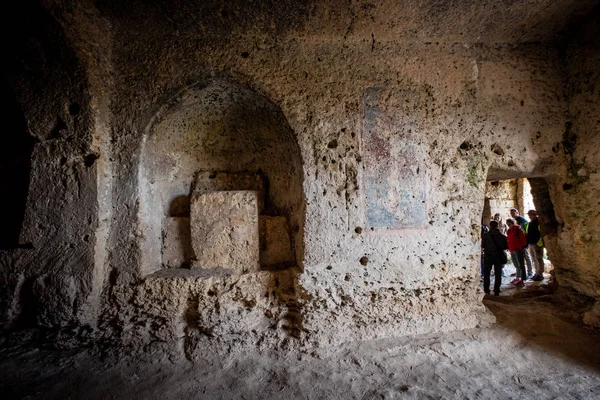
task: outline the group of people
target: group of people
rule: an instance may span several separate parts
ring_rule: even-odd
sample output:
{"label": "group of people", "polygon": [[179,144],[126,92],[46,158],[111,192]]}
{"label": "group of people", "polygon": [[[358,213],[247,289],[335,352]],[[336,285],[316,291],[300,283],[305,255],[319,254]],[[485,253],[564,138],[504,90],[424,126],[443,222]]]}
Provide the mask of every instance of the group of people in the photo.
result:
{"label": "group of people", "polygon": [[[505,250],[509,251],[516,270],[516,277],[511,283],[516,286],[523,286],[525,280],[530,279],[534,281],[543,281],[544,264],[543,259],[543,245],[538,215],[534,209],[527,212],[529,220],[520,215],[518,210],[514,208],[510,210],[511,218],[507,219],[505,225],[502,221],[500,214],[495,214],[489,225],[489,229],[482,224],[482,272],[484,283],[484,290],[486,294],[490,294],[490,276],[493,267],[495,277],[494,286],[494,295],[498,296],[500,292],[503,265],[508,261]],[[535,274],[531,271],[535,267]]]}

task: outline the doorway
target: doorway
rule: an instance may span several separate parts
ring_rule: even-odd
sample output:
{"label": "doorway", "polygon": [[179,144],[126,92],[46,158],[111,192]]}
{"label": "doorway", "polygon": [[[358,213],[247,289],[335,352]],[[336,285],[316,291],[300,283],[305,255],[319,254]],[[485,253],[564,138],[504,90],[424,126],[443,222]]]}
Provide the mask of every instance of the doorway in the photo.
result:
{"label": "doorway", "polygon": [[31,167],[31,159],[34,143],[34,139],[28,132],[25,118],[11,86],[3,80],[0,90],[0,95],[3,99],[3,103],[7,108],[5,124],[6,134],[5,141],[0,148],[0,169],[3,173],[3,177],[0,181],[0,209],[4,211],[3,226],[0,232],[0,249],[12,249],[29,246],[20,244],[19,237],[24,217],[29,186],[29,178]]}
{"label": "doorway", "polygon": [[[482,232],[490,227],[490,221],[495,219],[498,223],[498,229],[506,236],[509,226],[506,220],[511,220],[519,229],[519,224],[514,217],[515,213],[510,210],[516,210],[518,215],[523,217],[530,223],[530,218],[527,214],[529,210],[535,210],[540,221],[541,235],[555,234],[558,226],[550,196],[548,184],[544,178],[536,177],[524,178],[496,179],[486,181],[482,216]],[[517,272],[515,263],[507,250],[507,262],[503,267],[501,280],[500,297],[529,297],[553,292],[555,288],[553,276],[554,267],[544,246],[543,253],[543,261],[544,271],[542,280],[533,280],[536,271],[534,255],[528,248],[525,253],[524,266],[527,278],[521,284],[517,279]],[[492,288],[495,279],[494,272],[492,269],[491,284]],[[520,230],[527,234],[527,224]],[[481,284],[483,288],[483,258],[482,261],[482,277]]]}

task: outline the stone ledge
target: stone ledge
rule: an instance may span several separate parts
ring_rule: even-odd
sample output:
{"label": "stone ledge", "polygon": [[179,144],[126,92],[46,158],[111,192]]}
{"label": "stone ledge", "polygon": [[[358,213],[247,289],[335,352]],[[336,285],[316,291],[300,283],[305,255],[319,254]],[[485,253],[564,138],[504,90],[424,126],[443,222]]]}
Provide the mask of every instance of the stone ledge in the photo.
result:
{"label": "stone ledge", "polygon": [[239,277],[249,275],[255,275],[257,276],[266,274],[271,275],[274,273],[284,273],[293,272],[300,273],[296,266],[273,270],[269,269],[265,269],[258,271],[252,271],[239,275],[232,269],[224,268],[202,269],[172,268],[165,268],[148,275],[144,279],[145,281],[156,280],[171,280],[182,279],[203,280],[213,278]]}
{"label": "stone ledge", "polygon": [[160,279],[184,279],[188,278],[195,279],[204,279],[216,277],[226,277],[234,274],[233,270],[224,268],[206,269],[168,268],[167,268],[155,272],[145,277],[145,281]]}

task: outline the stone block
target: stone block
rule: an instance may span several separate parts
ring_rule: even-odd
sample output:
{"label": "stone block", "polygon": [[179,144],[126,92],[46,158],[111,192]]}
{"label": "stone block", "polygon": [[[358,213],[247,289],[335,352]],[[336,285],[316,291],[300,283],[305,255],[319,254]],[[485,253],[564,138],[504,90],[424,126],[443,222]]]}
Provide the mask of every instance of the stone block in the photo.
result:
{"label": "stone block", "polygon": [[191,189],[191,193],[203,193],[223,191],[257,191],[257,196],[259,213],[263,211],[265,199],[265,186],[264,182],[265,178],[261,173],[242,172],[221,172],[201,171],[196,173]]}
{"label": "stone block", "polygon": [[190,222],[190,217],[168,217],[163,221],[162,234],[162,264],[169,267],[188,267],[194,257],[191,241]]}
{"label": "stone block", "polygon": [[261,265],[270,268],[280,268],[292,266],[294,263],[294,255],[290,240],[287,218],[283,216],[259,216],[261,246],[260,257]]}
{"label": "stone block", "polygon": [[259,270],[259,256],[258,195],[258,191],[221,191],[204,193],[197,192],[192,194],[190,208],[192,247],[196,256],[196,261],[191,267],[204,269],[223,268],[231,269],[235,273],[242,273]]}

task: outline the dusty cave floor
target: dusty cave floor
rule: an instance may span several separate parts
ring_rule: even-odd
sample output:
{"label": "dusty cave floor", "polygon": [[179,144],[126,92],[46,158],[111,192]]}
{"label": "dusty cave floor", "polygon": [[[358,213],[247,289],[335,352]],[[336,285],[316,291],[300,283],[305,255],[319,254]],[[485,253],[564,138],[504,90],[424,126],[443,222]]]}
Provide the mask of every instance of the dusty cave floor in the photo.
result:
{"label": "dusty cave floor", "polygon": [[509,296],[505,293],[499,297],[484,300],[485,305],[497,316],[497,324],[489,328],[347,344],[343,347],[306,353],[266,354],[238,353],[193,364],[183,359],[177,362],[166,358],[141,359],[118,354],[101,360],[86,350],[57,351],[27,348],[3,348],[0,354],[0,399],[287,399],[292,398],[315,399],[454,399],[476,398],[539,399],[600,399],[600,334],[577,323],[573,314],[554,305],[549,294],[532,297]]}

